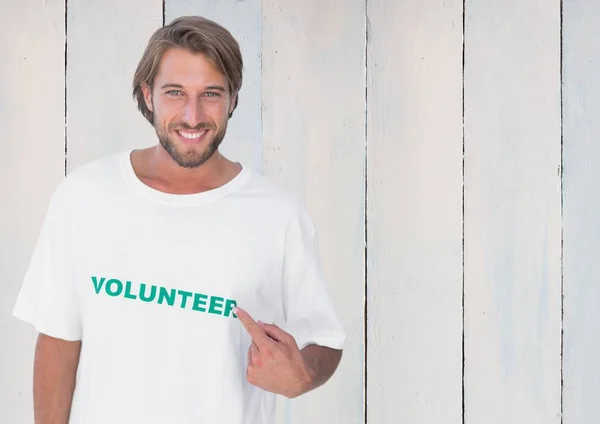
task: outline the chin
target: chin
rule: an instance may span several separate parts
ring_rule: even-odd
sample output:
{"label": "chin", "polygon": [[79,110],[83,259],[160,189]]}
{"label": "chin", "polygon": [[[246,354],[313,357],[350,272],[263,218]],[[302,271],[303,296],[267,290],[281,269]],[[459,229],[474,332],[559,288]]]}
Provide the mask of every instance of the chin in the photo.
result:
{"label": "chin", "polygon": [[216,152],[209,148],[201,148],[198,146],[192,147],[186,145],[184,149],[177,149],[173,152],[169,152],[171,156],[179,166],[190,169],[197,168],[210,160]]}

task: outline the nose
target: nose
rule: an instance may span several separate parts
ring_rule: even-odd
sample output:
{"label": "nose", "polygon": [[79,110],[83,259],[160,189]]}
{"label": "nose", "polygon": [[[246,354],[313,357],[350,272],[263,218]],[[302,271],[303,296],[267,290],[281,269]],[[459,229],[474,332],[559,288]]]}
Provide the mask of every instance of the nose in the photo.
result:
{"label": "nose", "polygon": [[204,112],[202,104],[200,100],[195,98],[190,98],[185,107],[183,118],[184,122],[192,128],[196,127],[200,123],[204,122]]}

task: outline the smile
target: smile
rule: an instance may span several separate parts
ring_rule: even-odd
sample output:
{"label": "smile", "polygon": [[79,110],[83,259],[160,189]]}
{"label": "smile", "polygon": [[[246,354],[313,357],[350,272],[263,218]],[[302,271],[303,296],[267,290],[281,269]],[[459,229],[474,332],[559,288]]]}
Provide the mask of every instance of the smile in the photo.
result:
{"label": "smile", "polygon": [[176,132],[181,136],[186,139],[191,140],[197,140],[202,136],[209,130],[205,129],[201,131],[189,131],[177,130]]}

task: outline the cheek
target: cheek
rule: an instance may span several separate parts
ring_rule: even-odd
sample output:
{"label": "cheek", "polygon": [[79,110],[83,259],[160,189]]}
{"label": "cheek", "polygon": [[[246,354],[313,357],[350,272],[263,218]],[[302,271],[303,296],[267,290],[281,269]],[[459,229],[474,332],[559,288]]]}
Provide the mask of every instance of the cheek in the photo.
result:
{"label": "cheek", "polygon": [[230,106],[229,102],[222,102],[220,103],[215,103],[212,107],[211,111],[211,115],[216,122],[223,122],[227,121],[230,113]]}
{"label": "cheek", "polygon": [[155,120],[162,123],[168,123],[176,119],[178,115],[178,108],[174,107],[174,105],[163,102],[161,102],[158,104],[155,103],[154,112]]}

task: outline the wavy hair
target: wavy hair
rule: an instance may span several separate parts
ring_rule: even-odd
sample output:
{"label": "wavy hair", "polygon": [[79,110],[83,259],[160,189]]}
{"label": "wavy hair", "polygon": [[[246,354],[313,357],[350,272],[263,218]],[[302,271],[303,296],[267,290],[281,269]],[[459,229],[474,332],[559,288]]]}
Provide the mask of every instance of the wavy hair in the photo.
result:
{"label": "wavy hair", "polygon": [[[196,54],[201,54],[208,58],[213,64],[227,79],[231,96],[236,96],[233,110],[237,109],[239,91],[242,85],[243,67],[243,62],[239,44],[227,29],[212,21],[199,16],[184,16],[157,30],[151,37],[135,72],[133,80],[133,97],[137,102],[139,111],[153,125],[153,115],[146,105],[141,84],[146,83],[151,89],[158,71],[163,54],[170,48],[182,48]],[[230,119],[233,112],[229,115]]]}

